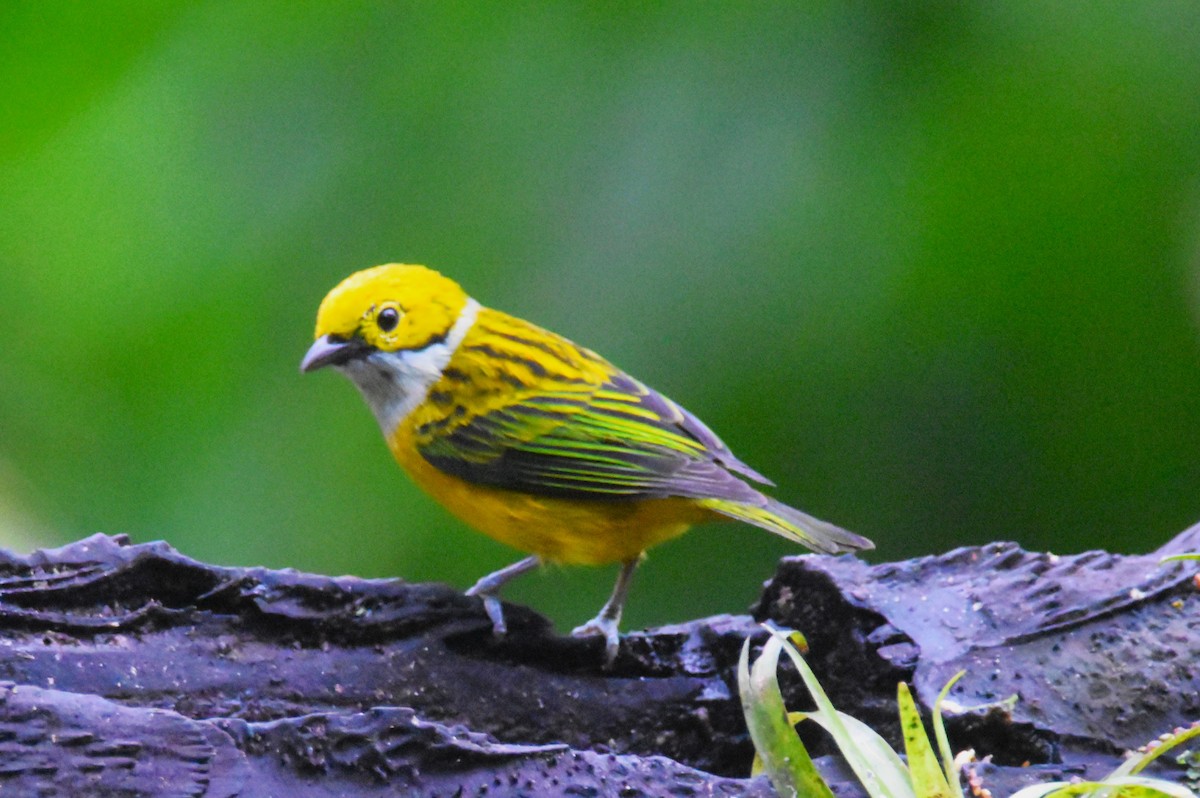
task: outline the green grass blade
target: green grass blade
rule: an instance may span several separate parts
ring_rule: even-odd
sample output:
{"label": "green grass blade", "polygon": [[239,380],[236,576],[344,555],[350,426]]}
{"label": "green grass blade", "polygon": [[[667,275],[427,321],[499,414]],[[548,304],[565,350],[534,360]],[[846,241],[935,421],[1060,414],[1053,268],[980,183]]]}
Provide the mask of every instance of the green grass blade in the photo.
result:
{"label": "green grass blade", "polygon": [[1160,565],[1172,562],[1200,560],[1200,553],[1192,552],[1184,553],[1166,556],[1159,560],[1159,565]]}
{"label": "green grass blade", "polygon": [[953,686],[966,674],[966,670],[960,670],[943,687],[934,703],[932,712],[935,735],[946,781],[954,792],[955,798],[963,798],[963,794],[960,780],[953,753],[950,747],[943,719],[942,708],[945,700]]}
{"label": "green grass blade", "polygon": [[[882,785],[864,783],[864,787],[870,796],[889,795],[908,795],[912,793],[909,772],[899,755],[890,747],[886,740],[866,724],[850,715],[837,711],[837,722],[849,735],[851,740],[850,747],[871,760],[871,777]],[[826,716],[822,711],[810,712],[791,712],[790,717],[796,723],[806,719],[820,724],[827,732],[831,729]],[[845,749],[839,742],[839,748],[844,753]]]}
{"label": "green grass blade", "polygon": [[1141,776],[1123,776],[1104,780],[1104,784],[1114,790],[1110,793],[1115,798],[1196,798],[1195,793],[1185,786],[1161,779]]}
{"label": "green grass blade", "polygon": [[934,751],[913,698],[907,684],[901,681],[898,686],[898,698],[899,712],[910,774],[914,791],[920,798],[951,798],[952,792],[937,756]]}
{"label": "green grass blade", "polygon": [[1115,798],[1196,798],[1195,794],[1184,786],[1160,779],[1136,776],[1125,776],[1102,781],[1080,782],[1054,782],[1026,787],[1013,794],[1010,798],[1075,798],[1079,796],[1089,796],[1099,793],[1106,793]]}
{"label": "green grass blade", "polygon": [[1108,778],[1109,780],[1126,776],[1135,775],[1157,758],[1171,749],[1183,743],[1200,735],[1200,724],[1194,724],[1188,728],[1177,730],[1161,739],[1149,751],[1130,758],[1117,767]]}
{"label": "green grass blade", "polygon": [[[894,756],[887,744],[872,731],[870,737],[859,738],[852,734],[844,720],[845,716],[837,711],[817,680],[811,669],[797,650],[790,644],[783,647],[792,660],[805,683],[823,719],[822,724],[829,733],[849,766],[872,798],[917,798],[907,777],[897,784],[890,757]],[[773,640],[779,640],[781,647],[788,639],[787,633],[776,629],[770,629]]]}
{"label": "green grass blade", "polygon": [[738,667],[738,684],[744,713],[751,738],[765,771],[781,798],[833,798],[833,794],[820,775],[789,721],[776,676],[779,654],[783,646],[777,638],[771,637],[751,670],[749,663],[749,638],[744,643]]}

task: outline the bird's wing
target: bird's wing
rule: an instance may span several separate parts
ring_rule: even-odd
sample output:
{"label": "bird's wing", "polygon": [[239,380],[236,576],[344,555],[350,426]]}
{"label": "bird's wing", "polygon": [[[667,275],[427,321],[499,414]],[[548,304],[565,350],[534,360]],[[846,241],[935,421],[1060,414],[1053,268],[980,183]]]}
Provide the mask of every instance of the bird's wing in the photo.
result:
{"label": "bird's wing", "polygon": [[683,408],[632,378],[618,372],[593,390],[547,391],[521,395],[451,429],[431,430],[428,435],[418,435],[417,446],[422,456],[437,468],[472,482],[530,493],[562,497],[627,499],[671,496],[755,501],[761,495],[730,471],[761,481],[767,480],[739,461],[710,429]]}

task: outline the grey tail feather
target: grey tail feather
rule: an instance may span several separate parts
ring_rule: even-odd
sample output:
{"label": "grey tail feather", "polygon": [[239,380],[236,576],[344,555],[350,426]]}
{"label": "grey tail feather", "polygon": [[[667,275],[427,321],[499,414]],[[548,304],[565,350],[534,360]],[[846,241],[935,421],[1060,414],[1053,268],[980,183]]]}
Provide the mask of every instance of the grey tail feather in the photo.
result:
{"label": "grey tail feather", "polygon": [[755,503],[716,499],[702,501],[701,504],[722,515],[757,526],[822,553],[832,554],[873,549],[873,541],[816,518],[766,496],[762,496],[762,503]]}

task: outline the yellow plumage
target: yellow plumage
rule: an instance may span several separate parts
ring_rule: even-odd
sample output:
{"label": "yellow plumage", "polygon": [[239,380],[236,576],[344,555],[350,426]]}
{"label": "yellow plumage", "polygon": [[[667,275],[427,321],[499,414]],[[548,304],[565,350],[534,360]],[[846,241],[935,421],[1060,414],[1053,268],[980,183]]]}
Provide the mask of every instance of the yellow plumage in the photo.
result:
{"label": "yellow plumage", "polygon": [[544,561],[568,564],[601,565],[630,560],[654,545],[684,533],[693,524],[714,517],[688,499],[669,498],[624,502],[549,497],[473,484],[440,471],[423,459],[414,445],[411,425],[404,424],[387,440],[395,458],[417,484],[467,524],[516,549],[535,554]]}
{"label": "yellow plumage", "polygon": [[318,311],[316,340],[301,366],[306,371],[332,364],[353,380],[376,415],[393,456],[417,484],[472,527],[533,556],[485,578],[469,591],[482,597],[498,631],[505,629],[496,593],[505,582],[544,561],[585,564],[624,563],[613,597],[595,620],[575,632],[604,634],[610,658],[616,653],[616,629],[629,580],[642,552],[702,521],[734,517],[826,552],[870,548],[871,542],[767,498],[744,480],[767,481],[735,457],[705,425],[679,406],[625,374],[593,352],[523,320],[480,306],[452,281],[424,267],[390,264],[354,274],[329,293]]}
{"label": "yellow plumage", "polygon": [[[522,397],[554,390],[590,395],[615,371],[600,358],[532,325],[491,309],[483,309],[429,395],[431,399],[418,406],[387,438],[392,453],[416,483],[469,525],[508,545],[554,563],[598,565],[627,561],[653,545],[685,532],[686,528],[709,515],[686,500],[667,498],[637,501],[588,500],[539,495],[472,483],[439,470],[420,455],[417,444],[434,436],[450,434],[482,415],[501,409]],[[530,438],[560,423],[558,419],[532,419],[522,432]],[[536,342],[537,346],[515,342],[517,335]]]}

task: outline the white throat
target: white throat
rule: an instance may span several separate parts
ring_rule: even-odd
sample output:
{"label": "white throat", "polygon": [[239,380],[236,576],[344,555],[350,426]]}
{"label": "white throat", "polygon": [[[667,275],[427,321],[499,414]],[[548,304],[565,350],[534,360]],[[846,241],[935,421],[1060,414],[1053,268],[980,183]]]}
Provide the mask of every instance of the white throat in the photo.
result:
{"label": "white throat", "polygon": [[430,389],[441,377],[450,360],[475,322],[481,305],[469,297],[458,318],[444,339],[419,350],[403,350],[395,352],[375,352],[360,360],[352,361],[338,368],[357,386],[374,413],[386,437],[427,397]]}

